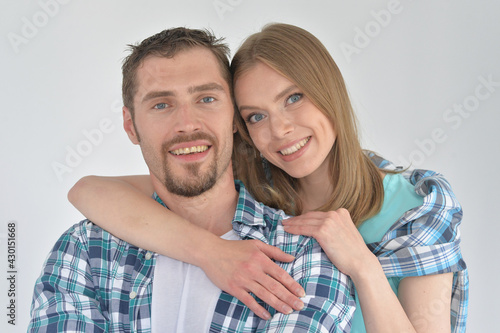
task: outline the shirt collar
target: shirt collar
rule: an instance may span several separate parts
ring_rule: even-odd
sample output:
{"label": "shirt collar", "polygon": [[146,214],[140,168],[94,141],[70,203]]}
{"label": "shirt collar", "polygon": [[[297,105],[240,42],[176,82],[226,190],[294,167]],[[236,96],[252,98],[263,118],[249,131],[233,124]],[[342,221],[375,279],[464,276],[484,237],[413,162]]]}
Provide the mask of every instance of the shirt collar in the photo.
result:
{"label": "shirt collar", "polygon": [[271,237],[270,232],[282,217],[278,212],[271,209],[256,201],[246,189],[241,181],[235,179],[235,186],[239,194],[236,210],[232,223],[234,231],[243,239],[256,239],[268,244]]}
{"label": "shirt collar", "polygon": [[242,182],[238,180],[235,180],[235,187],[239,194],[237,205],[235,213],[233,220],[233,224],[238,223],[242,223],[249,226],[265,226],[266,224],[264,220],[264,205],[261,203],[256,201],[250,193],[246,189]]}

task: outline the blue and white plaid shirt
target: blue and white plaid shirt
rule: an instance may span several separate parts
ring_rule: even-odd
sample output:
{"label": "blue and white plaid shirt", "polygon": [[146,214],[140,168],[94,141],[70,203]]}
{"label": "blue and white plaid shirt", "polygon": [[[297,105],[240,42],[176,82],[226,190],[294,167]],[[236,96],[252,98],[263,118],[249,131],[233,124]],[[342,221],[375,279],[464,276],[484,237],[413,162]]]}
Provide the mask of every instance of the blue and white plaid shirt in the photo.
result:
{"label": "blue and white plaid shirt", "polygon": [[[380,242],[367,245],[378,258],[387,277],[399,277],[420,276],[454,272],[452,291],[451,314],[451,327],[453,333],[465,332],[467,316],[469,283],[468,276],[468,271],[460,250],[460,233],[459,228],[462,218],[462,208],[454,194],[448,181],[440,174],[432,171],[415,169],[404,171],[403,175],[415,188],[416,193],[424,198],[423,204],[408,211],[389,229]],[[378,167],[389,170],[397,169],[392,163],[375,155],[370,155],[371,159]]]}
{"label": "blue and white plaid shirt", "polygon": [[[29,332],[151,332],[152,283],[157,255],[136,247],[117,238],[88,221],[83,221],[71,228],[58,240],[46,262],[42,274],[36,282],[30,320]],[[266,321],[259,318],[234,297],[222,291],[215,310],[210,332],[349,332],[351,320],[355,306],[353,285],[349,278],[337,270],[313,238],[284,233],[281,221],[285,216],[282,212],[267,207],[255,201],[240,182],[236,181],[236,189],[240,192],[232,227],[242,239],[257,239],[279,248],[297,258],[292,263],[277,263],[305,288],[307,296],[302,299],[305,305],[304,309],[285,316],[261,302],[273,316],[271,320]]]}

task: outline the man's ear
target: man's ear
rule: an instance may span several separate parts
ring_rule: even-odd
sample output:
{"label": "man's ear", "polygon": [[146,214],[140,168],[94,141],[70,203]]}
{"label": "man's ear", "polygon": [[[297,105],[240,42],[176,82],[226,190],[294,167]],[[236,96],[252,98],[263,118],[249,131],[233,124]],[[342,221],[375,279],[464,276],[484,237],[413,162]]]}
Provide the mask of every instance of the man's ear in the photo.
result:
{"label": "man's ear", "polygon": [[132,115],[130,109],[124,106],[122,109],[123,117],[123,126],[129,138],[133,144],[139,144],[139,137],[136,132],[136,130],[132,119]]}
{"label": "man's ear", "polygon": [[233,120],[233,133],[236,133],[237,131],[236,120]]}

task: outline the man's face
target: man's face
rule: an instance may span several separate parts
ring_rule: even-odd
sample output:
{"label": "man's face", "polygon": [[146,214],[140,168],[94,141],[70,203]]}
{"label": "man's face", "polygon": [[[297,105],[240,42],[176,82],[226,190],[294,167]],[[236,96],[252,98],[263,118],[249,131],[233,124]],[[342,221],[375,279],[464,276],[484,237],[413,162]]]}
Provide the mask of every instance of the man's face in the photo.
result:
{"label": "man's face", "polygon": [[196,47],[189,50],[182,51],[172,58],[148,56],[137,70],[137,92],[134,98],[135,115],[133,124],[129,110],[124,107],[124,127],[133,143],[140,145],[143,155],[152,175],[166,187],[173,194],[190,197],[196,196],[210,189],[224,172],[228,172],[231,160],[233,133],[233,106],[228,85],[221,75],[219,65],[214,55],[208,49]]}

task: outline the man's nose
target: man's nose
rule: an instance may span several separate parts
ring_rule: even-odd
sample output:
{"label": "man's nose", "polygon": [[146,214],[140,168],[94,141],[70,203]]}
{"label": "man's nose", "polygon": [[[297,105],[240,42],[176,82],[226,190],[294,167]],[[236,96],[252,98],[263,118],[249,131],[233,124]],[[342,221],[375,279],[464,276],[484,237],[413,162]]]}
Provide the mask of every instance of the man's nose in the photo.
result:
{"label": "man's nose", "polygon": [[176,112],[176,116],[175,131],[179,133],[188,133],[196,131],[201,129],[201,121],[200,116],[193,106],[188,103],[180,105]]}

